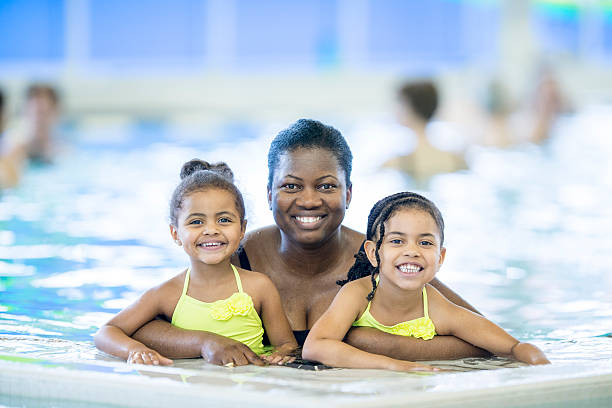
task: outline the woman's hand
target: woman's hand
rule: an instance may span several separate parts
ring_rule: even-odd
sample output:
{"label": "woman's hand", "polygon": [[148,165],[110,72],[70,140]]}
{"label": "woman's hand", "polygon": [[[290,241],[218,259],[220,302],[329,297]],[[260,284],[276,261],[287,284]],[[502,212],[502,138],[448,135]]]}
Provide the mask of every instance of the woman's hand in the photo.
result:
{"label": "woman's hand", "polygon": [[526,363],[532,365],[537,365],[550,364],[550,362],[541,350],[535,346],[529,343],[518,342],[512,347],[511,351],[513,356],[518,360]]}
{"label": "woman's hand", "polygon": [[172,365],[173,361],[163,356],[154,350],[148,348],[143,345],[140,347],[136,347],[129,350],[128,354],[127,363],[132,364],[157,365],[161,365],[165,366]]}
{"label": "woman's hand", "polygon": [[229,338],[216,335],[214,341],[212,338],[202,344],[201,351],[201,355],[204,360],[212,364],[228,366],[239,366],[251,364],[263,366],[264,362],[245,344]]}

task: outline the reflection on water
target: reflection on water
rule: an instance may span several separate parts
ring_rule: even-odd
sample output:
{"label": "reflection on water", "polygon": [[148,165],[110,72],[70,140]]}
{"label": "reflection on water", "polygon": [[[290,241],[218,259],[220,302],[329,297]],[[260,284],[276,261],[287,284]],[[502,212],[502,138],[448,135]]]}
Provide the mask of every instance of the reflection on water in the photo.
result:
{"label": "reflection on water", "polygon": [[[54,355],[64,361],[101,358],[89,341],[95,329],[144,290],[177,273],[187,263],[183,252],[172,244],[167,227],[167,203],[182,163],[196,156],[211,161],[225,160],[233,169],[246,200],[250,229],[273,222],[265,199],[267,145],[271,139],[286,123],[223,124],[193,129],[149,123],[141,126],[74,128],[74,143],[52,167],[32,168],[19,189],[5,192],[0,202],[0,351],[44,357]],[[612,261],[608,238],[612,225],[612,174],[609,109],[600,108],[564,119],[550,144],[542,147],[529,145],[506,151],[474,147],[470,153],[471,171],[435,177],[424,193],[438,203],[446,219],[448,256],[439,277],[487,316],[518,337],[540,345],[555,364],[612,358],[611,338],[602,336],[612,331],[612,276],[607,270]],[[371,205],[386,194],[413,188],[410,178],[377,167],[389,156],[390,146],[408,144],[396,133],[372,121],[334,124],[344,131],[354,152],[354,196],[345,224],[362,231]]]}

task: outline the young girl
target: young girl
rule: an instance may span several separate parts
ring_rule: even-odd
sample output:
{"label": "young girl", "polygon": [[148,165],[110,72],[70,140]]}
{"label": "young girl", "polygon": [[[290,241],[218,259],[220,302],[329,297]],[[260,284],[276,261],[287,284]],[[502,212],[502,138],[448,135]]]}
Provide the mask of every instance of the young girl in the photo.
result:
{"label": "young girl", "polygon": [[531,364],[549,364],[541,350],[531,344],[519,342],[498,326],[481,316],[450,302],[429,284],[444,261],[446,250],[443,246],[444,234],[444,224],[441,214],[434,204],[418,194],[406,192],[392,195],[376,203],[369,215],[366,239],[362,250],[356,256],[357,260],[349,272],[347,281],[337,282],[344,285],[329,308],[311,329],[303,348],[303,357],[332,366],[354,368],[380,368],[402,371],[437,370],[430,366],[370,353],[355,348],[341,341],[352,326],[366,326],[397,335],[411,336],[428,340],[437,335],[451,335],[496,354],[512,356],[518,360]]}
{"label": "young girl", "polygon": [[236,344],[234,353],[220,363],[227,366],[262,363],[257,355],[265,352],[262,342],[263,332],[262,321],[275,352],[261,357],[270,363],[281,364],[292,359],[289,355],[297,345],[282,307],[278,291],[268,277],[260,273],[237,268],[230,263],[230,258],[238,247],[246,229],[245,210],[242,195],[233,183],[233,174],[225,163],[210,165],[206,162],[194,159],[184,165],[181,171],[181,182],[174,191],[170,205],[170,232],[177,245],[182,246],[190,259],[190,266],[178,275],[146,292],[133,304],[120,312],[95,334],[95,344],[100,350],[135,363],[169,365],[172,361],[130,337],[138,328],[161,314],[180,328],[205,331],[229,338]]}

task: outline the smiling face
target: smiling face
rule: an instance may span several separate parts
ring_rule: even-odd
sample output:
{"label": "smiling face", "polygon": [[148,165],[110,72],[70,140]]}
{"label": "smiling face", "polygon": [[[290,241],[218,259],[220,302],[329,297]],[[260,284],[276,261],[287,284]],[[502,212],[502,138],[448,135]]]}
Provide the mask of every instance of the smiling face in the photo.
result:
{"label": "smiling face", "polygon": [[287,152],[280,156],[279,164],[275,170],[272,184],[268,191],[268,200],[276,223],[283,234],[293,241],[305,247],[318,247],[325,243],[339,229],[351,198],[351,188],[346,186],[346,177],[334,154],[328,150],[319,148],[312,149],[300,148],[290,152]]}
{"label": "smiling face", "polygon": [[[387,282],[402,289],[409,290],[420,289],[425,284],[432,280],[442,264],[444,260],[446,250],[440,246],[441,239],[439,229],[433,217],[427,212],[419,209],[401,208],[390,217],[385,223],[385,230],[383,239],[379,252],[381,266],[380,270],[381,282]],[[373,265],[377,264],[375,253],[376,243],[372,241],[366,241],[365,246],[367,257]]]}
{"label": "smiling face", "polygon": [[208,189],[204,191],[196,191],[189,194],[184,197],[178,213],[176,226],[170,225],[171,234],[176,243],[182,246],[191,259],[192,264],[199,262],[209,265],[215,265],[229,259],[237,249],[244,234],[246,223],[241,221],[239,213],[236,207],[234,195],[226,190],[216,189]]}

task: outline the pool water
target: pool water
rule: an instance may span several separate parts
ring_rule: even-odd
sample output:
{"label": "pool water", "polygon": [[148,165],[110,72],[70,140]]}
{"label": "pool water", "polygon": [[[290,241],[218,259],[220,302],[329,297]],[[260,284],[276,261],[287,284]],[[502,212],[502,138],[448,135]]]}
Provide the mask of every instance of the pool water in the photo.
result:
{"label": "pool water", "polygon": [[[290,122],[228,122],[185,124],[157,121],[91,123],[84,121],[66,128],[61,152],[53,166],[32,166],[18,189],[4,191],[0,197],[0,357],[0,364],[17,374],[0,380],[0,385],[37,375],[49,361],[61,368],[63,381],[70,385],[69,372],[88,373],[95,382],[101,371],[138,379],[141,390],[158,386],[141,378],[178,378],[168,390],[190,377],[200,383],[225,375],[230,383],[250,384],[246,393],[271,392],[285,381],[288,385],[279,401],[295,392],[317,401],[340,403],[356,396],[390,396],[389,404],[407,388],[428,393],[469,392],[469,381],[492,387],[499,384],[533,384],[538,379],[601,378],[606,387],[612,385],[612,282],[609,232],[612,228],[612,155],[610,107],[595,107],[560,119],[552,139],[544,146],[523,145],[507,150],[473,147],[467,152],[471,170],[434,177],[428,185],[415,185],[410,178],[391,170],[381,170],[380,164],[401,146],[410,146],[409,137],[378,118],[328,121],[342,130],[354,153],[353,199],[344,224],[363,231],[371,204],[386,195],[403,190],[415,190],[435,200],[445,217],[447,257],[438,277],[488,317],[516,337],[539,345],[554,364],[550,367],[525,367],[504,359],[470,359],[435,363],[452,371],[454,389],[446,380],[398,373],[343,370],[304,374],[303,370],[249,367],[223,371],[197,360],[179,361],[174,368],[135,369],[97,351],[90,340],[97,328],[146,289],[178,273],[188,263],[185,254],[171,241],[167,224],[168,201],[182,163],[196,156],[211,162],[225,160],[233,170],[246,201],[249,229],[273,223],[266,201],[266,151],[272,137]],[[38,406],[34,396],[22,392],[19,400],[9,396],[11,388],[0,388],[0,406]],[[593,396],[592,407],[612,401],[612,395]],[[376,380],[363,388],[364,380],[373,376]],[[100,397],[90,400],[118,404]],[[57,406],[70,406],[66,400]]]}

